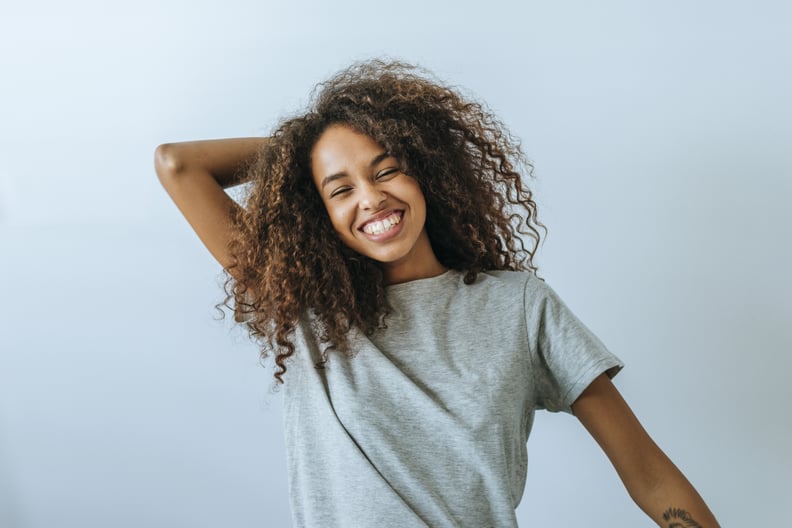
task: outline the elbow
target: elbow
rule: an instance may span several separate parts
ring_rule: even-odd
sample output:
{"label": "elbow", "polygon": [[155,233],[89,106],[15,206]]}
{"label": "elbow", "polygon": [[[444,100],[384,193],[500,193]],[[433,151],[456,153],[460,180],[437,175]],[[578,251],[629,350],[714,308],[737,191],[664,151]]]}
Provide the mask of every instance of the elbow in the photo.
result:
{"label": "elbow", "polygon": [[161,181],[165,179],[174,177],[184,170],[184,162],[179,156],[173,144],[160,144],[155,151],[155,169],[158,176]]}

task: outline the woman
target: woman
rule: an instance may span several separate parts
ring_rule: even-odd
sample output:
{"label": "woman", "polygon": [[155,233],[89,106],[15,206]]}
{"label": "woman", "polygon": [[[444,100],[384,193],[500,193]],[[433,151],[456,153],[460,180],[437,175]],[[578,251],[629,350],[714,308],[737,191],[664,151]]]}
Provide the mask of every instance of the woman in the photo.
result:
{"label": "woman", "polygon": [[[271,137],[162,144],[156,151],[156,170],[163,185],[206,246],[228,272],[226,300],[262,346],[262,354],[274,356],[276,381],[284,384],[284,410],[291,503],[295,526],[329,527],[408,526],[516,526],[514,510],[522,496],[526,475],[526,443],[536,408],[575,414],[610,458],[633,499],[660,526],[718,526],[699,494],[647,435],[609,379],[623,366],[539,277],[532,261],[540,238],[535,201],[519,175],[531,170],[518,145],[487,110],[405,64],[372,61],[354,65],[323,84],[308,112],[283,122]],[[222,189],[246,181],[252,184],[241,208]]]}

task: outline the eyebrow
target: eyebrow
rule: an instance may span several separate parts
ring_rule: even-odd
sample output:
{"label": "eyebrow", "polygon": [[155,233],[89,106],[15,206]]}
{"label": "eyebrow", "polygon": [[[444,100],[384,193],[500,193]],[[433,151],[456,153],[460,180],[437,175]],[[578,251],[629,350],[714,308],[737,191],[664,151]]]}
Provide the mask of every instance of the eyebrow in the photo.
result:
{"label": "eyebrow", "polygon": [[[323,191],[325,186],[330,183],[341,178],[347,177],[349,173],[342,171],[328,176],[323,179],[321,185]],[[383,160],[391,156],[388,152],[382,152],[372,159],[368,167],[374,167]]]}

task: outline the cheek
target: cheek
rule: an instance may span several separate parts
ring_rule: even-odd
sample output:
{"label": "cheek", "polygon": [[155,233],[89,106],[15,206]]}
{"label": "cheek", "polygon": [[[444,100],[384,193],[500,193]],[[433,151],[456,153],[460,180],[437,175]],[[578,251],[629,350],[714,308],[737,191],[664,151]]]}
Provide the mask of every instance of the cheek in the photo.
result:
{"label": "cheek", "polygon": [[326,208],[332,224],[335,230],[341,234],[345,234],[348,230],[354,218],[350,216],[349,208],[340,207],[336,205],[330,205],[326,204]]}
{"label": "cheek", "polygon": [[413,191],[412,200],[414,207],[418,210],[415,212],[420,212],[425,214],[426,209],[426,205],[425,198],[420,188],[416,185]]}

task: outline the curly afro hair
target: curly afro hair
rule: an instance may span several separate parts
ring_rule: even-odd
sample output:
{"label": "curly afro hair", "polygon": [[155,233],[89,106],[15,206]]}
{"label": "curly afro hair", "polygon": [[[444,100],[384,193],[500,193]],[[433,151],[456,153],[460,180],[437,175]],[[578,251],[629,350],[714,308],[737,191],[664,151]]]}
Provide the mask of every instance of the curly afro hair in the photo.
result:
{"label": "curly afro hair", "polygon": [[332,350],[352,354],[346,335],[354,327],[368,335],[385,326],[390,309],[386,300],[384,278],[378,263],[345,247],[336,233],[312,177],[309,154],[319,137],[330,125],[342,124],[369,136],[400,161],[403,171],[418,181],[427,203],[426,229],[436,257],[445,267],[464,272],[464,283],[473,284],[479,272],[490,270],[537,271],[533,261],[540,239],[536,205],[519,172],[531,177],[532,166],[501,122],[480,103],[469,99],[415,66],[396,61],[373,60],[356,63],[316,87],[307,112],[282,122],[248,168],[251,183],[240,213],[233,217],[234,233],[229,245],[233,263],[226,269],[225,299],[220,305],[236,311],[237,321],[245,323],[251,336],[262,345],[262,359],[274,354],[275,377],[280,384],[287,369],[286,360],[296,352],[291,337],[301,316],[310,311],[318,325],[323,348],[320,369]]}

